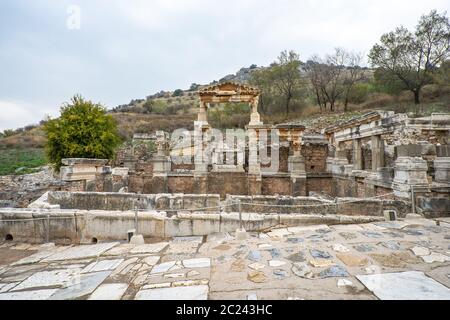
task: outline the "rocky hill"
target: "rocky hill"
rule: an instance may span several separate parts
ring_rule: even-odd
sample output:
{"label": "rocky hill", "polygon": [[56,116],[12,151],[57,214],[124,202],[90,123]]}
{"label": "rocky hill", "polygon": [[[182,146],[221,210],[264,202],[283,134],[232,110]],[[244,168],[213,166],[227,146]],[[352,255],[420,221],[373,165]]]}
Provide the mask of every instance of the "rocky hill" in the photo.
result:
{"label": "rocky hill", "polygon": [[131,100],[128,104],[123,104],[115,107],[111,111],[115,113],[120,112],[142,113],[165,114],[184,114],[195,113],[195,108],[197,105],[197,90],[213,84],[230,81],[241,83],[246,83],[250,80],[252,72],[262,68],[254,64],[250,66],[242,68],[233,74],[229,74],[219,79],[206,84],[202,84],[192,83],[189,89],[177,89],[173,91],[161,91],[151,94],[144,98],[139,98]]}

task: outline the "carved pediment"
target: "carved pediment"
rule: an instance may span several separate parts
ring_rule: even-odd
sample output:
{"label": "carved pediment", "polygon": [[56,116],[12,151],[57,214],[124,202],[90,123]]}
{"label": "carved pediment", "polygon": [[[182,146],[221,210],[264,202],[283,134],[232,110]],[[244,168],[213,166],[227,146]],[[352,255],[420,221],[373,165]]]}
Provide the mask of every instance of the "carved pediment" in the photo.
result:
{"label": "carved pediment", "polygon": [[259,89],[249,86],[232,82],[224,82],[207,87],[200,90],[199,91],[200,98],[205,97],[225,97],[242,96],[255,97],[259,95],[260,93]]}

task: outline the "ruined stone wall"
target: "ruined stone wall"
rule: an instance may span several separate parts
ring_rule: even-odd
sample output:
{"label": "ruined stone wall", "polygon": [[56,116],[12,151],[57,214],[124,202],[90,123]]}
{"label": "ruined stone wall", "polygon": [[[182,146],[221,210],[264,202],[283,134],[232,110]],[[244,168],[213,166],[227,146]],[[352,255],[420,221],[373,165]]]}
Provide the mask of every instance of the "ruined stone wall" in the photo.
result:
{"label": "ruined stone wall", "polygon": [[326,172],[326,159],[328,155],[328,145],[312,144],[306,144],[308,145],[303,145],[301,149],[301,153],[305,160],[305,168],[306,172]]}
{"label": "ruined stone wall", "polygon": [[279,172],[284,173],[289,171],[288,168],[288,161],[290,153],[290,149],[287,147],[280,147],[279,150]]}
{"label": "ruined stone wall", "polygon": [[324,193],[330,195],[334,194],[334,191],[332,183],[333,183],[331,177],[308,177],[306,180],[307,185],[306,187],[306,191],[309,192],[317,192]]}
{"label": "ruined stone wall", "polygon": [[330,206],[331,202],[312,197],[302,197],[280,196],[241,196],[231,195],[226,198],[226,202],[232,204],[226,208],[226,212],[235,212],[239,210],[238,204],[234,204],[237,200],[241,202],[241,208],[242,212],[264,213],[264,214],[271,213],[283,213],[288,214],[292,213],[315,214],[334,214],[336,213],[334,204]]}
{"label": "ruined stone wall", "polygon": [[367,170],[370,171],[372,167],[372,150],[371,150],[369,145],[365,144],[363,144],[362,149],[362,150],[363,170]]}
{"label": "ruined stone wall", "polygon": [[446,217],[450,217],[450,201],[449,197],[444,195],[445,196],[438,196],[433,198],[428,196],[417,196],[417,205],[416,210],[427,217],[433,218],[445,216]]}
{"label": "ruined stone wall", "polygon": [[[97,210],[90,211],[84,210],[53,210],[50,214],[49,240],[58,244],[91,243],[94,239],[100,241],[127,240],[127,232],[135,227],[135,213],[131,211],[116,212]],[[164,213],[151,210],[139,212],[138,227],[140,233],[146,238],[155,237],[198,236],[221,232],[233,232],[240,227],[239,212],[212,212],[206,214],[202,212],[186,212],[180,211],[169,217]],[[247,231],[262,231],[282,224],[286,226],[302,226],[316,224],[365,223],[379,221],[383,221],[385,217],[372,215],[357,216],[328,214],[273,214],[243,213],[242,220],[244,227]],[[0,238],[4,238],[8,235],[12,236],[14,240],[35,243],[41,243],[46,240],[47,222],[44,215],[21,209],[0,209],[0,220],[19,220],[12,222],[3,221],[0,225]]]}
{"label": "ruined stone wall", "polygon": [[61,191],[76,192],[86,191],[86,181],[84,180],[79,180],[75,181],[67,181],[60,189]]}
{"label": "ruined stone wall", "polygon": [[73,189],[76,191],[84,187],[84,185],[72,185],[61,181],[53,176],[52,170],[48,167],[44,167],[41,171],[36,173],[23,175],[12,175],[0,176],[0,207],[16,207],[20,208],[27,207],[32,202],[42,196],[45,192],[55,190],[53,191],[64,189]]}
{"label": "ruined stone wall", "polygon": [[198,209],[215,206],[219,206],[220,202],[219,195],[205,194],[200,195],[192,194],[145,194],[123,193],[107,193],[85,192],[70,193],[68,192],[49,192],[48,197],[48,203],[53,205],[58,204],[63,209],[98,210],[106,210],[119,211],[134,210],[136,207],[141,210],[149,210],[153,209],[164,210],[185,210]]}
{"label": "ruined stone wall", "polygon": [[335,187],[334,188],[335,194],[332,194],[332,196],[339,197],[356,197],[356,185],[354,180],[338,177],[336,177],[333,179]]}
{"label": "ruined stone wall", "polygon": [[167,177],[163,177],[157,176],[155,177],[144,177],[144,181],[143,186],[142,193],[146,194],[167,193],[168,191],[168,184],[167,186],[168,179]]}
{"label": "ruined stone wall", "polygon": [[130,173],[128,180],[129,182],[128,187],[128,191],[131,192],[136,193],[141,192],[142,194],[144,183],[144,176]]}
{"label": "ruined stone wall", "polygon": [[197,193],[197,190],[195,190],[194,183],[194,177],[191,175],[187,176],[169,176],[167,180],[168,192],[171,193],[193,193],[191,194]]}
{"label": "ruined stone wall", "polygon": [[244,195],[248,194],[248,178],[246,173],[209,173],[207,177],[207,192],[213,194],[219,194],[224,197],[228,194],[239,194]]}
{"label": "ruined stone wall", "polygon": [[403,217],[409,212],[410,208],[406,201],[377,199],[359,199],[351,197],[343,197],[337,199],[337,203],[313,197],[253,196],[233,196],[227,196],[226,201],[232,205],[226,208],[227,211],[237,211],[239,207],[235,202],[240,200],[242,212],[249,212],[270,214],[271,213],[288,214],[288,215],[297,213],[302,214],[318,214],[354,216],[383,216],[383,211],[389,209],[394,209],[397,213],[399,217]]}
{"label": "ruined stone wall", "polygon": [[358,178],[357,178],[355,182],[356,184],[356,197],[361,198],[365,197],[366,191],[366,187],[364,181],[364,179]]}
{"label": "ruined stone wall", "polygon": [[149,161],[140,161],[136,163],[135,169],[136,173],[146,174],[151,175],[153,174],[153,163]]}
{"label": "ruined stone wall", "polygon": [[176,164],[173,162],[171,162],[171,171],[175,172],[176,171],[191,171],[195,169],[195,166],[193,162],[194,161],[192,158],[192,163],[185,164],[185,163]]}
{"label": "ruined stone wall", "polygon": [[262,186],[261,190],[263,195],[272,195],[276,194],[283,195],[290,195],[292,191],[291,182],[289,177],[263,177],[262,180]]}

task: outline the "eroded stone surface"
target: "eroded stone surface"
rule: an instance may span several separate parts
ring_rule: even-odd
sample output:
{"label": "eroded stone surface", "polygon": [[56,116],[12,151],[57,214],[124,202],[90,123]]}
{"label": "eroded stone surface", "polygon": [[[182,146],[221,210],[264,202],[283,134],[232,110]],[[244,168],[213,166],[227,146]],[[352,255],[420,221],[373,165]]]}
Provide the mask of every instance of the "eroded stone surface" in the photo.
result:
{"label": "eroded stone surface", "polygon": [[[261,237],[264,233],[249,233],[249,238],[244,241],[237,241],[232,234],[221,238],[208,237],[211,241],[201,242],[202,237],[165,240],[161,245],[151,244],[152,249],[146,245],[144,250],[131,252],[137,245],[120,244],[100,253],[86,254],[86,246],[63,246],[48,247],[51,254],[32,255],[30,259],[3,265],[0,270],[0,295],[10,294],[2,297],[17,297],[16,293],[27,292],[33,298],[35,291],[54,290],[48,298],[55,299],[129,299],[139,298],[135,293],[151,298],[153,294],[141,292],[156,289],[172,289],[166,295],[176,295],[174,289],[201,286],[207,286],[206,295],[211,299],[247,299],[248,295],[256,292],[258,299],[286,299],[290,297],[301,299],[377,299],[376,295],[364,288],[363,284],[354,280],[355,276],[365,273],[372,275],[395,271],[421,270],[444,286],[450,286],[447,256],[450,256],[447,235],[444,231],[429,224],[414,222],[414,226],[405,229],[421,232],[405,232],[397,225],[391,224],[337,225],[330,228],[300,228],[290,235],[279,237]],[[25,256],[20,252],[36,250],[38,245],[29,246],[26,250],[9,249],[15,245],[0,250],[0,256],[6,250],[14,250],[18,260]],[[44,261],[54,255],[72,250],[83,254],[68,254],[66,260]],[[60,270],[73,270],[74,276],[50,275]],[[366,236],[359,231],[380,233],[382,238]],[[424,248],[422,253],[430,253],[426,255],[414,255],[414,247]],[[348,239],[341,236],[344,231],[355,236]],[[15,288],[20,284],[24,286],[20,291]],[[162,247],[160,252],[150,252]],[[44,271],[50,273],[42,277]]]}
{"label": "eroded stone surface", "polygon": [[111,271],[103,271],[87,274],[82,274],[79,280],[73,284],[65,288],[60,289],[53,294],[50,298],[52,300],[72,300],[84,297],[92,293],[111,273]]}
{"label": "eroded stone surface", "polygon": [[81,246],[71,247],[62,251],[49,256],[42,261],[44,262],[49,262],[67,260],[73,260],[82,259],[100,256],[103,253],[115,246],[119,244],[118,242],[113,242],[111,243],[106,243],[91,245],[85,245]]}
{"label": "eroded stone surface", "polygon": [[34,290],[28,291],[14,292],[4,293],[0,294],[0,300],[46,300],[58,290],[56,289],[46,289],[42,290]]}
{"label": "eroded stone surface", "polygon": [[128,284],[124,283],[113,283],[109,284],[103,284],[101,285],[90,295],[89,300],[120,300],[124,294],[128,287]]}
{"label": "eroded stone surface", "polygon": [[201,285],[199,286],[184,286],[168,288],[159,288],[155,289],[143,290],[139,291],[136,295],[135,300],[207,300],[208,296],[208,285]]}
{"label": "eroded stone surface", "polygon": [[357,278],[380,299],[385,300],[450,300],[450,289],[428,277],[423,272],[413,271],[407,271],[409,272],[393,273],[389,273],[370,275],[358,275]]}

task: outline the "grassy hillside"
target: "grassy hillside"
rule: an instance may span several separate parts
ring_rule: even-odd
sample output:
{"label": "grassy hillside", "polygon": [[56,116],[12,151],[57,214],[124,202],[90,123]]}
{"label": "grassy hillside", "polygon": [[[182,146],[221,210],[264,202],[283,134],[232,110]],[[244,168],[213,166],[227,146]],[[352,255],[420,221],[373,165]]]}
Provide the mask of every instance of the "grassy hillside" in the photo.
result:
{"label": "grassy hillside", "polygon": [[[46,164],[45,154],[43,149],[46,141],[45,135],[41,127],[37,127],[30,130],[19,133],[6,138],[0,138],[0,175],[17,174],[24,174],[34,172],[33,168],[41,166]],[[134,133],[151,133],[157,130],[163,130],[169,132],[179,128],[193,129],[193,122],[196,117],[194,114],[166,116],[166,115],[147,114],[125,113],[114,113],[113,116],[118,122],[118,130],[120,134],[125,141],[131,139]]]}
{"label": "grassy hillside", "polygon": [[24,174],[36,172],[39,168],[47,163],[44,153],[43,149],[26,148],[28,149],[10,149],[0,150],[0,175],[17,174]]}

